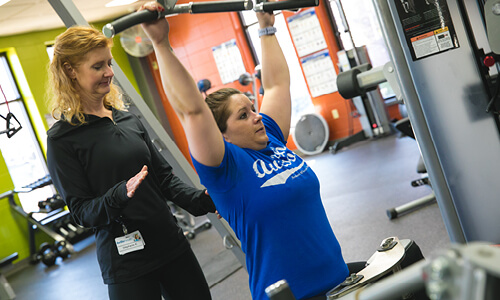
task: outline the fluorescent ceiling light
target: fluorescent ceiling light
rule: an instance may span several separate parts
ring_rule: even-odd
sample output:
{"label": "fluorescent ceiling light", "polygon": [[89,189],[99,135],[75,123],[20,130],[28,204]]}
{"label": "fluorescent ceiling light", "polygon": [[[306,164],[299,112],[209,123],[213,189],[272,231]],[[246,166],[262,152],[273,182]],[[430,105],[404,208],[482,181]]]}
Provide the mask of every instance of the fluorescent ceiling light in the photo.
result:
{"label": "fluorescent ceiling light", "polygon": [[11,0],[0,0],[0,6],[4,5],[5,4]]}
{"label": "fluorescent ceiling light", "polygon": [[[105,5],[105,7],[109,7],[122,6],[131,4],[138,1],[139,0],[113,0]],[[0,1],[4,1],[5,0],[0,0]],[[7,0],[9,1],[11,0]]]}

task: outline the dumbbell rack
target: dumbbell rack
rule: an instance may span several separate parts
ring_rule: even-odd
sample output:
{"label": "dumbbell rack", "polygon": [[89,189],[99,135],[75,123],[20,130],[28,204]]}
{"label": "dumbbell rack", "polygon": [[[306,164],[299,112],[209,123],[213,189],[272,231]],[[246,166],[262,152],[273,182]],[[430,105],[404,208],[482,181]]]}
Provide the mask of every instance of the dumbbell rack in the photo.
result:
{"label": "dumbbell rack", "polygon": [[[56,245],[63,245],[68,255],[75,253],[73,245],[64,237],[60,234],[56,232],[49,226],[47,224],[65,216],[69,214],[69,211],[61,208],[50,211],[39,211],[47,214],[44,218],[40,220],[33,218],[33,213],[39,213],[37,212],[32,212],[28,213],[24,211],[22,207],[17,204],[14,199],[15,194],[23,192],[29,192],[36,188],[42,187],[41,185],[27,188],[18,191],[14,190],[8,191],[0,195],[0,199],[8,198],[10,206],[14,209],[15,212],[19,214],[28,221],[29,243],[31,257],[30,258],[32,263],[37,263],[37,250],[35,242],[35,233],[36,229],[40,229],[52,239],[54,240]],[[50,182],[46,184],[44,182],[43,186],[50,184],[52,183]]]}

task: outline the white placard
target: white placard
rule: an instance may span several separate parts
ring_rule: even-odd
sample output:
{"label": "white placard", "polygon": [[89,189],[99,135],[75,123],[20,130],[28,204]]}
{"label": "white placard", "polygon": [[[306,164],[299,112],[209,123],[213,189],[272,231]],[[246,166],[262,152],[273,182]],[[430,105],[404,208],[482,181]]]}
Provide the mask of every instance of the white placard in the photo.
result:
{"label": "white placard", "polygon": [[212,51],[221,80],[223,84],[226,84],[235,81],[239,79],[240,75],[246,72],[241,55],[240,51],[236,44],[236,40],[233,39],[218,46],[212,47]]}
{"label": "white placard", "polygon": [[316,97],[322,95],[337,92],[337,86],[336,82],[337,74],[328,50],[324,50],[302,59],[301,61],[304,72],[312,97]]}
{"label": "white placard", "polygon": [[299,57],[302,57],[326,48],[327,46],[318,18],[315,12],[314,7],[291,17],[287,18],[287,20],[292,38]]}

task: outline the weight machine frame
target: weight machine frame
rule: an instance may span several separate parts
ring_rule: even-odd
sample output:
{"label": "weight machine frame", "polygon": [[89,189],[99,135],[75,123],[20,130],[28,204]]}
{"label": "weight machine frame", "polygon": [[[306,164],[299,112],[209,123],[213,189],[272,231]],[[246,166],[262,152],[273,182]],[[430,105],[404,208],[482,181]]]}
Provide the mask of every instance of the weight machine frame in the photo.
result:
{"label": "weight machine frame", "polygon": [[498,284],[500,280],[500,249],[491,244],[476,242],[465,245],[454,244],[435,258],[427,261],[423,260],[408,267],[363,289],[358,290],[339,299],[344,300],[378,300],[397,299],[402,295],[420,290],[425,287],[427,294],[431,299],[454,300],[467,300],[471,299],[482,300],[489,300],[498,299],[500,292]]}
{"label": "weight machine frame", "polygon": [[[69,211],[62,208],[60,208],[50,212],[47,217],[40,221],[36,220],[32,215],[34,213],[28,213],[24,211],[22,207],[15,202],[14,195],[23,191],[18,191],[13,190],[0,194],[0,200],[7,198],[12,209],[17,213],[27,220],[29,237],[30,259],[30,263],[35,263],[36,261],[37,249],[35,241],[35,232],[38,228],[46,234],[57,243],[63,244],[68,251],[70,255],[75,253],[73,245],[64,237],[46,225],[48,223],[54,220],[69,214]],[[29,192],[30,190],[25,191]]]}

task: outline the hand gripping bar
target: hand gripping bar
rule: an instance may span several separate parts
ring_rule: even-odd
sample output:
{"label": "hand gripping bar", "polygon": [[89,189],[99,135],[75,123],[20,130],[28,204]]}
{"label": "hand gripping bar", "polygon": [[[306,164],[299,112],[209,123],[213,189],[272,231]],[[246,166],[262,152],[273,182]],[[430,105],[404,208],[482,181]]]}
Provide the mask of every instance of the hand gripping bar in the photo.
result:
{"label": "hand gripping bar", "polygon": [[102,31],[106,37],[111,38],[126,29],[138,24],[151,21],[158,20],[167,15],[185,13],[203,13],[226,12],[249,10],[253,8],[253,2],[250,0],[245,0],[243,1],[227,1],[205,2],[201,2],[175,5],[171,10],[167,10],[163,12],[144,10],[132,13],[107,24],[103,27]]}

